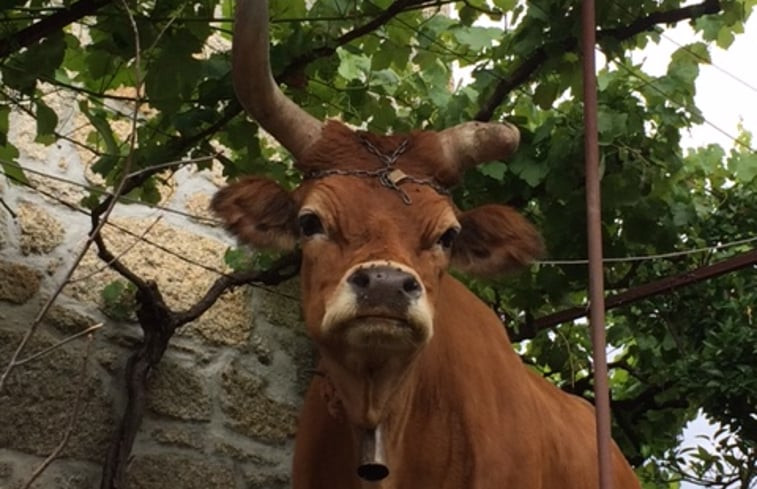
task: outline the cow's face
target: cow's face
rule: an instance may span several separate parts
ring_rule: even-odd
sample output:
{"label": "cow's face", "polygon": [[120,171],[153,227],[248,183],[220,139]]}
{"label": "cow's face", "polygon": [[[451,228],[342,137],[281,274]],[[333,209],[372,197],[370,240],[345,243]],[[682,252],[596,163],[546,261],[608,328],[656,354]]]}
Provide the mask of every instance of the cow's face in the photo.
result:
{"label": "cow's face", "polygon": [[359,426],[370,427],[379,423],[389,407],[392,396],[408,377],[413,361],[433,337],[437,294],[442,277],[450,265],[467,272],[495,274],[523,265],[541,251],[541,240],[533,227],[510,207],[491,205],[460,213],[449,198],[431,185],[407,181],[400,184],[401,191],[384,186],[377,177],[334,174],[307,181],[291,194],[266,179],[246,179],[221,190],[214,199],[213,207],[232,231],[253,247],[288,249],[300,244],[302,251],[301,281],[304,316],[308,331],[319,349],[323,367],[333,383],[350,421]]}
{"label": "cow's face", "polygon": [[319,343],[333,350],[360,351],[360,362],[371,356],[383,357],[391,352],[414,352],[433,336],[433,315],[436,291],[439,279],[449,262],[453,242],[461,227],[448,198],[423,185],[405,184],[403,190],[412,197],[412,204],[405,205],[397,191],[383,187],[376,178],[357,178],[349,176],[332,176],[308,184],[298,192],[297,219],[303,254],[302,277],[304,311],[310,334]]}

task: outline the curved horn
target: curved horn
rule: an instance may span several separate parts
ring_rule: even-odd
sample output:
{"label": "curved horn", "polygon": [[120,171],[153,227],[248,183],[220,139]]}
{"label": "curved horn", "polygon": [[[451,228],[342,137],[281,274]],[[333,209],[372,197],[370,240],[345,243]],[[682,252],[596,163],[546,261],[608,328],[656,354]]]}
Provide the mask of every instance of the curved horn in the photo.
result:
{"label": "curved horn", "polygon": [[517,148],[520,140],[520,133],[515,126],[506,122],[483,122],[473,121],[459,124],[450,128],[443,130],[439,133],[444,156],[451,168],[455,168],[461,173],[466,169],[481,163],[495,160],[504,159],[512,155]]}
{"label": "curved horn", "polygon": [[271,72],[269,56],[268,13],[268,0],[237,0],[232,49],[232,69],[234,89],[241,104],[248,113],[281,144],[297,158],[314,142],[319,138],[323,124],[286,97],[276,83]]}

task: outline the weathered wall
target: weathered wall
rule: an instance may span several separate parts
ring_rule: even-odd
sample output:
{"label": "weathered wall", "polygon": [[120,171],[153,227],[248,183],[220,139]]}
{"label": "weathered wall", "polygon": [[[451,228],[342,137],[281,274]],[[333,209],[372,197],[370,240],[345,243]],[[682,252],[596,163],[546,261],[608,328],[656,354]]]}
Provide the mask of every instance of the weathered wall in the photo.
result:
{"label": "weathered wall", "polygon": [[[297,287],[294,281],[270,291],[246,286],[224,296],[210,311],[178,333],[150,381],[147,412],[135,444],[128,475],[130,488],[231,488],[240,489],[288,487],[290,455],[298,407],[312,361],[311,349],[301,327]],[[15,369],[0,397],[0,488],[20,488],[34,469],[61,440],[78,390],[84,381],[85,403],[67,449],[32,487],[70,489],[99,487],[101,464],[125,399],[123,374],[126,357],[140,340],[141,331],[134,321],[113,319],[102,298],[102,289],[118,277],[90,251],[26,350],[28,355],[101,321],[106,325],[96,333],[85,381],[79,377],[86,340],[78,339],[39,359]],[[19,341],[50,294],[61,281],[84,242],[90,225],[88,216],[64,206],[59,199],[76,205],[85,194],[79,187],[26,172],[33,184],[56,198],[19,186],[0,176],[0,197],[16,214],[15,219],[0,206],[0,368],[4,369]],[[141,276],[157,281],[168,303],[178,309],[194,302],[218,275],[199,266],[223,269],[223,253],[232,241],[220,228],[201,224],[197,220],[140,205],[118,205],[111,220],[121,228],[107,227],[104,233],[112,251]],[[65,142],[46,147],[34,143],[35,125],[31,119],[17,118],[9,138],[24,151],[20,161],[25,167],[60,176],[84,186],[97,180],[88,170],[89,156]],[[205,214],[208,200],[222,181],[217,173],[182,170],[169,178],[162,190],[162,206],[197,215]],[[60,132],[72,133],[82,121],[73,111],[70,117],[61,119]],[[122,230],[140,235],[159,217],[143,242]]]}

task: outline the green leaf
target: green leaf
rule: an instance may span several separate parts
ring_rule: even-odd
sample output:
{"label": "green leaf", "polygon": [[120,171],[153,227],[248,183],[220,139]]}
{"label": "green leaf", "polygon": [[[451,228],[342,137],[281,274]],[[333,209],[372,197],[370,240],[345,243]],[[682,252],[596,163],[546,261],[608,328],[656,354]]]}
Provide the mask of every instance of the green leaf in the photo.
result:
{"label": "green leaf", "polygon": [[687,155],[687,161],[701,168],[706,172],[711,174],[723,167],[723,163],[725,156],[725,152],[722,147],[714,144],[710,144],[705,147],[696,148]]}
{"label": "green leaf", "polygon": [[631,204],[643,197],[640,192],[638,178],[630,172],[617,173],[608,175],[601,179],[602,195],[606,204],[611,204],[614,206]]}
{"label": "green leaf", "polygon": [[493,2],[495,6],[499,7],[501,9],[506,12],[511,10],[514,9],[517,4],[517,0],[494,0]]}
{"label": "green leaf", "polygon": [[224,254],[223,260],[225,264],[235,271],[248,270],[254,267],[255,262],[253,254],[249,249],[243,248],[228,248]]}
{"label": "green leaf", "polygon": [[535,187],[542,182],[549,172],[548,166],[543,162],[536,161],[527,156],[518,156],[516,153],[516,157],[510,162],[510,170],[521,178],[532,187]]}
{"label": "green leaf", "polygon": [[559,84],[548,81],[538,85],[534,93],[533,98],[534,102],[543,110],[547,110],[551,108],[558,94],[559,88]]}
{"label": "green leaf", "polygon": [[101,292],[101,296],[104,305],[103,312],[111,318],[124,321],[131,320],[135,317],[136,305],[136,287],[130,282],[126,282],[122,280],[115,280],[104,287]]}
{"label": "green leaf", "polygon": [[[692,86],[699,73],[699,69],[698,65],[702,60],[694,56],[689,52],[687,47],[683,47],[673,53],[667,72],[668,76],[674,79],[681,86]],[[693,90],[687,88],[687,92]]]}
{"label": "green leaf", "polygon": [[701,32],[704,40],[708,41],[712,41],[716,39],[722,26],[722,22],[714,16],[703,16],[694,20],[694,25],[697,30]]}
{"label": "green leaf", "polygon": [[697,42],[685,46],[685,50],[694,58],[700,63],[712,63],[711,58],[707,44],[702,42]]}
{"label": "green leaf", "polygon": [[5,105],[0,105],[0,145],[5,145],[7,142],[7,135],[9,131],[9,117],[11,110],[9,106]]}
{"label": "green leaf", "polygon": [[165,40],[157,54],[148,66],[145,76],[145,92],[153,106],[169,113],[179,110],[183,101],[191,96],[195,88],[202,80],[202,62],[193,56],[197,39],[189,30],[179,30]]}
{"label": "green leaf", "polygon": [[125,285],[123,281],[116,280],[106,285],[102,291],[101,296],[106,303],[111,303],[118,300],[125,289]]}
{"label": "green leaf", "polygon": [[461,45],[466,45],[476,52],[492,46],[493,42],[501,36],[502,32],[500,29],[488,27],[468,26],[458,26],[452,30],[452,34]]}
{"label": "green leaf", "polygon": [[728,163],[729,168],[740,182],[744,184],[750,184],[757,176],[757,153],[744,152],[742,153],[738,153],[729,158]]}
{"label": "green leaf", "polygon": [[107,52],[98,50],[90,50],[84,61],[87,70],[88,78],[96,80],[102,79],[110,74],[116,61],[113,56],[113,55]]}
{"label": "green leaf", "polygon": [[395,54],[392,49],[388,49],[387,43],[384,43],[384,48],[380,49],[375,53],[371,57],[371,68],[377,71],[386,69],[390,67],[395,59]]}
{"label": "green leaf", "polygon": [[384,87],[386,93],[390,95],[394,95],[401,81],[400,79],[394,71],[390,69],[384,69],[386,70],[375,71],[372,73],[371,86],[375,88],[378,86]]}
{"label": "green leaf", "polygon": [[53,78],[56,70],[63,60],[66,46],[62,29],[50,34],[39,42],[34,44],[12,56],[3,65],[3,84],[24,94],[33,95],[38,79]]}
{"label": "green leaf", "polygon": [[3,172],[13,184],[28,184],[29,182],[23,171],[18,165],[16,160],[19,155],[18,149],[7,141],[5,145],[0,145],[0,166],[2,166]]}
{"label": "green leaf", "polygon": [[95,128],[101,137],[102,137],[108,151],[113,154],[118,153],[118,147],[112,130],[109,123],[103,116],[92,113],[89,109],[88,105],[86,101],[79,104],[80,109]]}
{"label": "green leaf", "polygon": [[150,204],[158,204],[161,199],[161,195],[158,189],[154,178],[150,178],[139,188],[138,197],[141,201]]}
{"label": "green leaf", "polygon": [[605,107],[601,107],[598,111],[597,120],[600,142],[610,142],[616,137],[622,136],[626,130],[628,115],[625,113],[614,112]]}
{"label": "green leaf", "polygon": [[93,163],[91,168],[93,172],[97,173],[105,177],[109,177],[115,168],[119,161],[120,157],[113,155],[103,155],[94,163]]}
{"label": "green leaf", "polygon": [[479,17],[480,13],[478,10],[472,8],[467,5],[463,5],[458,11],[459,18],[462,23],[468,26],[472,25],[475,20]]}
{"label": "green leaf", "polygon": [[735,39],[734,33],[732,31],[729,27],[722,27],[718,32],[716,40],[716,44],[722,49],[727,49],[732,44]]}
{"label": "green leaf", "polygon": [[365,56],[357,56],[344,49],[338,49],[337,51],[340,61],[338,72],[340,76],[347,80],[356,80],[365,81],[366,79],[366,75],[371,71],[371,60]]}
{"label": "green leaf", "polygon": [[93,210],[100,204],[100,198],[104,192],[100,191],[92,190],[87,196],[82,198],[80,203],[83,207],[88,209]]}
{"label": "green leaf", "polygon": [[481,173],[494,179],[498,181],[502,181],[507,170],[507,166],[504,162],[496,161],[494,162],[490,162],[479,166],[478,169]]}
{"label": "green leaf", "polygon": [[605,91],[613,79],[614,78],[613,74],[608,73],[608,72],[603,70],[598,74],[597,79],[597,87],[599,92]]}
{"label": "green leaf", "polygon": [[35,141],[44,143],[45,144],[50,144],[55,141],[55,132],[58,122],[58,117],[54,110],[53,110],[41,100],[36,101],[36,113],[37,135]]}

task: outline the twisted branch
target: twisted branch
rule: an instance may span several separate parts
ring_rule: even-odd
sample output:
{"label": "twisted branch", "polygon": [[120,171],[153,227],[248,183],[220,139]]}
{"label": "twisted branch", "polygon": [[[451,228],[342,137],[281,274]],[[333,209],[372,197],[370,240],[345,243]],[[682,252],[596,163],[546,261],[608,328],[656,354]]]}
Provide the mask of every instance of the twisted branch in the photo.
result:
{"label": "twisted branch", "polygon": [[[752,266],[757,265],[757,249],[753,249],[710,265],[701,267],[632,288],[607,298],[605,304],[607,310],[619,307],[657,295],[670,292],[676,289],[710,279]],[[572,307],[535,319],[528,319],[525,324],[520,327],[518,332],[510,332],[512,341],[520,341],[524,339],[533,338],[539,331],[586,316],[589,311],[588,307]]]}
{"label": "twisted branch", "polygon": [[[626,26],[600,30],[597,34],[598,43],[611,39],[617,42],[626,40],[638,34],[652,29],[655,25],[663,23],[675,23],[680,21],[717,13],[722,9],[719,0],[704,0],[702,3],[686,7],[653,13],[637,20]],[[549,58],[546,45],[536,50],[497,83],[490,97],[475,116],[474,120],[485,121],[490,121],[496,109],[510,92],[530,79],[534,73],[544,65]],[[570,38],[561,42],[560,54],[570,51],[578,51],[578,38]]]}
{"label": "twisted branch", "polygon": [[53,33],[62,29],[66,26],[96,12],[96,11],[112,2],[112,0],[81,0],[67,7],[62,7],[53,14],[5,38],[0,40],[0,60],[5,57],[33,44],[41,39],[50,35]]}

